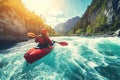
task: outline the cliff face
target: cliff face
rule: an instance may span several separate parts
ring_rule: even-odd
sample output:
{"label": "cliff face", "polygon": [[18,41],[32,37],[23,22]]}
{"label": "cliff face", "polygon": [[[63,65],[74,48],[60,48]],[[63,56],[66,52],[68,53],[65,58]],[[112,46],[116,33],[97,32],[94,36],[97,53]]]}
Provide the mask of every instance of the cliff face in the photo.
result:
{"label": "cliff face", "polygon": [[23,19],[21,19],[21,18],[17,13],[17,12],[13,10],[15,9],[10,9],[9,7],[3,6],[5,7],[0,7],[0,41],[21,41],[29,39],[27,37],[27,31],[25,27],[25,23]]}
{"label": "cliff face", "polygon": [[120,0],[93,0],[90,6],[89,5],[86,11],[83,16],[82,16],[80,21],[77,23],[73,31],[73,33],[86,34],[103,34],[105,33],[114,31],[120,28],[120,19],[119,21],[120,17]]}
{"label": "cliff face", "polygon": [[120,18],[120,0],[109,0],[106,6],[105,14],[107,18],[107,24],[109,25],[115,22],[116,21],[118,20],[115,20]]}
{"label": "cliff face", "polygon": [[40,30],[43,28],[46,28],[51,35],[54,34],[54,30],[50,27],[52,26],[48,26],[47,23],[46,25],[43,18],[39,16],[38,16],[33,12],[28,11],[24,6],[21,1],[22,0],[0,0],[0,41],[21,41],[28,40],[27,33],[32,32],[36,34],[40,34]]}

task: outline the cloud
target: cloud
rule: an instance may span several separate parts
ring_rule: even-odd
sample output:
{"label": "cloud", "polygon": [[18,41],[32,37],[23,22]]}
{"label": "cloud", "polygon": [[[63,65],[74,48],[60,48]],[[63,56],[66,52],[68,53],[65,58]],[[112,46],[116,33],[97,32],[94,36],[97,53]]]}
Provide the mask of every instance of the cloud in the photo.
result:
{"label": "cloud", "polygon": [[64,18],[58,18],[57,22],[58,20],[58,23],[62,23],[66,21],[66,19]]}
{"label": "cloud", "polygon": [[48,14],[52,16],[58,16],[63,14],[63,11],[59,9],[55,9],[51,10]]}
{"label": "cloud", "polygon": [[55,25],[57,25],[58,23],[62,23],[66,21],[66,19],[64,18],[52,16],[50,17],[48,17],[46,23],[53,27],[54,29]]}
{"label": "cloud", "polygon": [[[65,7],[64,4],[65,6],[64,0],[22,0],[22,1],[25,5],[30,11],[34,11],[38,16],[42,15],[46,20],[46,22],[47,24],[52,26],[52,27],[59,23],[63,22],[64,21],[65,21],[65,15],[67,11],[65,11]],[[63,16],[64,18],[62,18]]]}

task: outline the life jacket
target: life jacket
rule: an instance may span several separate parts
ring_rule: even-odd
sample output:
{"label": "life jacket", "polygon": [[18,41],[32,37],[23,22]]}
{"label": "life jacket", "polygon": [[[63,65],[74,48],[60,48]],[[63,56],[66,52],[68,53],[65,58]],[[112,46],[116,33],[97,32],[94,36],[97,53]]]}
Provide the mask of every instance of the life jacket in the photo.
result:
{"label": "life jacket", "polygon": [[40,46],[48,46],[48,42],[45,37],[46,36],[38,36],[35,41],[36,42],[38,42]]}

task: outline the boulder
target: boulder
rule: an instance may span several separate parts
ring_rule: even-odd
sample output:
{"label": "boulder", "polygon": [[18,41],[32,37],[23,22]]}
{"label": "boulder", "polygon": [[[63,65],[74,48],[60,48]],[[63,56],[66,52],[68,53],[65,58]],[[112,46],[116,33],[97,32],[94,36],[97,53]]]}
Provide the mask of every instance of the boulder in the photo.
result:
{"label": "boulder", "polygon": [[0,41],[21,41],[28,40],[27,33],[27,31],[25,27],[25,23],[23,19],[21,19],[21,18],[17,13],[16,11],[9,8],[0,8]]}
{"label": "boulder", "polygon": [[117,29],[119,30],[115,31],[114,36],[120,37],[120,29]]}

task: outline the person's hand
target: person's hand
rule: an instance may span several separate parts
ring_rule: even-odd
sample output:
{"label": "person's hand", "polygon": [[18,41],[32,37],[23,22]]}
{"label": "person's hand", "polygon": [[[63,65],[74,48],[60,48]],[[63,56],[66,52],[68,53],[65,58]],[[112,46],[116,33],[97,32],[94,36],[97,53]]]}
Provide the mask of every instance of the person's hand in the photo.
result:
{"label": "person's hand", "polygon": [[54,39],[53,41],[52,39],[52,46],[55,42]]}

